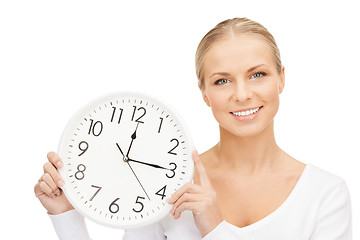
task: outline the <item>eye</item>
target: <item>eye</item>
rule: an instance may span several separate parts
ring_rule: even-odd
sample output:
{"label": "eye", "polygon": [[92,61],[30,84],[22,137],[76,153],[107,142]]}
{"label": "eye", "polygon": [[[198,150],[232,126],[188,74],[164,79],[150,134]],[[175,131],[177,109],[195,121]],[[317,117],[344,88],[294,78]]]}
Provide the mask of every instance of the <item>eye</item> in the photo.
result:
{"label": "eye", "polygon": [[250,77],[253,78],[257,78],[268,75],[264,72],[257,72],[255,73]]}
{"label": "eye", "polygon": [[229,80],[227,79],[220,79],[216,81],[215,80],[215,85],[221,85],[229,82]]}

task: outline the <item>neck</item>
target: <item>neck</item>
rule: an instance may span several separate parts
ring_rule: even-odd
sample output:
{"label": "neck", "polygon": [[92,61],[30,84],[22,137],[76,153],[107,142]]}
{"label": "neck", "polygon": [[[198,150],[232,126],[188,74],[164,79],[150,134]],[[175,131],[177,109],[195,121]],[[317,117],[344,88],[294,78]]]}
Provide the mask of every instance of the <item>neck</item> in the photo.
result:
{"label": "neck", "polygon": [[253,136],[240,137],[233,134],[221,127],[220,128],[220,141],[214,148],[217,158],[217,166],[222,168],[234,170],[248,176],[263,172],[267,172],[270,170],[275,168],[280,161],[281,150],[277,145],[275,140],[273,122],[271,122],[260,134]]}

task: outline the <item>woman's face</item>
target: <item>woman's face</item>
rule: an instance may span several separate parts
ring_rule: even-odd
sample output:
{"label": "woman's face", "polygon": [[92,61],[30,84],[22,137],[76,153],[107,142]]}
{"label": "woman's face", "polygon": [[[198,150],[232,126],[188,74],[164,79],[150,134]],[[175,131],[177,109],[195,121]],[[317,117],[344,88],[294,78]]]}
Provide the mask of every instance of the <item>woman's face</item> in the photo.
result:
{"label": "woman's face", "polygon": [[204,87],[202,91],[203,97],[207,105],[211,107],[213,114],[220,126],[235,135],[244,137],[257,135],[263,131],[272,122],[277,112],[279,105],[279,95],[282,91],[284,86],[284,67],[280,75],[277,70],[274,57],[270,47],[266,42],[255,35],[247,34],[223,40],[215,44],[205,56],[204,69]]}

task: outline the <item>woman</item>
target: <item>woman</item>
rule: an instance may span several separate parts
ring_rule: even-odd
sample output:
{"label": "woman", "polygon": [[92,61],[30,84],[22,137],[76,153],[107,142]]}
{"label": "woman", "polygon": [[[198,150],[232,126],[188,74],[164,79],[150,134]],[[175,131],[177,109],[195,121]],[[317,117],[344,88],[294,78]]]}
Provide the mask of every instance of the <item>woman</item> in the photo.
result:
{"label": "woman", "polygon": [[[279,51],[273,37],[262,25],[245,18],[235,18],[220,23],[205,36],[200,43],[196,55],[196,66],[199,85],[204,101],[211,109],[220,129],[220,142],[199,157],[195,151],[193,157],[196,169],[193,183],[186,184],[168,199],[168,203],[173,204],[170,216],[158,223],[139,229],[126,231],[123,239],[204,239],[208,240],[227,239],[305,239],[320,240],[351,239],[351,210],[349,193],[345,182],[340,178],[310,164],[306,165],[285,153],[276,143],[274,135],[274,119],[279,106],[279,95],[283,90],[285,81],[284,68],[281,63]],[[76,212],[58,187],[62,186],[63,182],[57,171],[62,165],[61,159],[54,153],[48,153],[49,162],[44,165],[44,174],[35,187],[35,193],[48,212],[60,239],[89,239],[83,218]]]}

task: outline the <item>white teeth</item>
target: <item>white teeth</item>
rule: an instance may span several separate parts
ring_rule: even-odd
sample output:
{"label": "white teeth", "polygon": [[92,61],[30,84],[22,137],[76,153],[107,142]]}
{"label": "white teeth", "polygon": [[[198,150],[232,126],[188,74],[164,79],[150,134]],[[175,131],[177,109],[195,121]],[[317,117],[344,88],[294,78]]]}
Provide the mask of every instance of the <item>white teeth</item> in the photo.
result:
{"label": "white teeth", "polygon": [[231,113],[237,116],[247,116],[251,114],[255,113],[261,108],[259,107],[254,109],[238,112],[233,112]]}

